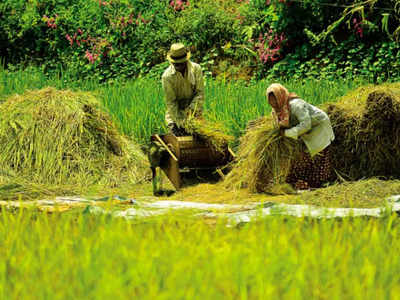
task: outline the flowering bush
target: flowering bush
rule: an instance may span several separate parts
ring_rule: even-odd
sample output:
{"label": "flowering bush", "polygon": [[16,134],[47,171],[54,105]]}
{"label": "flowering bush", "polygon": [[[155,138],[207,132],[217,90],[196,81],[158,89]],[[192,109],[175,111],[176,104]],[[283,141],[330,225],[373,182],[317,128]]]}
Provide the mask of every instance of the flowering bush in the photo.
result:
{"label": "flowering bush", "polygon": [[282,47],[285,40],[285,37],[283,33],[279,35],[271,29],[266,33],[260,35],[256,44],[255,42],[255,47],[259,56],[260,61],[264,64],[268,63],[272,64],[278,61],[281,57],[282,51]]}
{"label": "flowering bush", "polygon": [[[343,63],[332,59],[328,69],[345,68],[352,57],[351,52],[361,44],[368,50],[362,55],[370,57],[363,60],[373,63],[378,54],[375,46],[390,41],[395,43],[400,36],[400,6],[393,6],[393,1],[377,0],[363,10],[366,1],[334,0],[328,3],[324,0],[189,0],[45,0],[37,1],[15,0],[2,0],[0,4],[0,58],[2,63],[23,66],[30,64],[39,64],[49,74],[68,68],[79,78],[85,77],[103,81],[116,77],[132,77],[146,74],[156,65],[159,74],[171,42],[181,41],[191,47],[193,60],[201,64],[209,74],[218,75],[218,71],[234,70],[239,73],[244,69],[246,74],[257,73],[260,78],[264,77],[274,69],[295,66],[297,62],[319,61],[315,56],[337,47],[336,55]],[[349,64],[355,69],[362,70],[361,61],[356,61]],[[385,65],[384,59],[380,59],[380,66]],[[380,69],[391,74],[385,66]],[[375,7],[386,9],[383,13]],[[315,64],[325,68],[325,63]]]}
{"label": "flowering bush", "polygon": [[[2,47],[0,54],[6,63],[38,63],[48,72],[57,72],[61,69],[68,68],[76,70],[77,77],[91,77],[102,81],[117,76],[136,76],[140,73],[148,71],[152,65],[164,61],[164,53],[158,50],[167,48],[173,39],[173,35],[168,35],[168,20],[169,16],[164,13],[169,4],[158,0],[143,1],[139,0],[98,0],[67,0],[55,2],[51,0],[35,1],[13,0],[4,0],[0,5],[0,15],[5,16],[4,20],[0,18],[0,37],[6,36],[6,40],[1,40]],[[160,35],[159,28],[165,27],[167,31]]]}
{"label": "flowering bush", "polygon": [[169,4],[175,11],[181,11],[188,7],[189,7],[190,3],[189,0],[171,0]]}

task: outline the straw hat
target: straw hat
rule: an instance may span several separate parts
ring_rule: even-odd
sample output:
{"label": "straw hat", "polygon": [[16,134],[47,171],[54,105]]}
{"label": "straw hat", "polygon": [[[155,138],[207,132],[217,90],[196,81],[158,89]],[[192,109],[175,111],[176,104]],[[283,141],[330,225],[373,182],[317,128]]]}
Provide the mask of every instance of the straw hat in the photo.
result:
{"label": "straw hat", "polygon": [[174,43],[176,44],[172,44],[170,50],[167,55],[167,59],[172,63],[181,63],[185,62],[189,60],[191,55],[190,51],[181,43]]}

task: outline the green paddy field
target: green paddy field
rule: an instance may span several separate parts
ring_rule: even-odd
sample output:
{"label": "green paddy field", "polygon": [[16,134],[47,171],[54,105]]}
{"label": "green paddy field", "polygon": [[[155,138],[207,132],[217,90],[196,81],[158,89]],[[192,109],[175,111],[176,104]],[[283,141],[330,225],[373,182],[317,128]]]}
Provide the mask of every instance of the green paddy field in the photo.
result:
{"label": "green paddy field", "polygon": [[[103,216],[96,216],[73,210],[62,213],[45,213],[27,209],[2,209],[0,215],[0,299],[333,299],[398,299],[400,291],[399,218],[394,214],[381,219],[368,218],[328,219],[314,220],[305,218],[271,217],[241,226],[229,227],[221,220],[210,222],[180,214],[171,214],[135,222]],[[67,73],[48,80],[41,72],[32,70],[15,72],[0,71],[0,102],[13,94],[49,86],[64,89],[91,91],[98,97],[122,133],[144,146],[152,133],[166,130],[163,123],[164,107],[160,82],[144,79],[100,85],[94,82],[70,82]],[[225,122],[229,132],[237,138],[242,134],[247,121],[269,113],[263,93],[270,82],[247,83],[243,82],[220,82],[208,80],[206,84],[206,118]],[[318,204],[319,191],[301,195],[301,202],[327,206],[356,206],[367,207],[382,206],[384,197],[400,192],[400,185],[396,180],[390,184],[374,179],[358,183],[355,188],[345,183],[343,190],[336,185],[330,186],[322,201]],[[318,105],[328,101],[333,101],[365,83],[360,80],[317,81],[285,82],[288,88],[312,103]],[[189,188],[175,195],[172,199],[179,200],[227,203],[266,201],[265,195],[260,198],[244,193],[223,194],[207,185]],[[99,187],[82,187],[82,192],[106,195],[123,194],[130,197],[151,195],[150,182],[139,186],[103,190]],[[284,195],[276,201],[296,204],[299,199]],[[51,191],[52,187],[37,187],[37,193]]]}

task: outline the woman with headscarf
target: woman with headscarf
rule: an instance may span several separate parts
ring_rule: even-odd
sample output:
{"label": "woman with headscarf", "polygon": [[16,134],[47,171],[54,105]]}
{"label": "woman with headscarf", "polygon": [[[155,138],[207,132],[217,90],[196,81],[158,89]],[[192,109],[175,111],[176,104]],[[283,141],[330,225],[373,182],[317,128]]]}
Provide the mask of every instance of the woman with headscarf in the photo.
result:
{"label": "woman with headscarf", "polygon": [[268,101],[272,108],[272,114],[277,125],[280,129],[281,135],[297,140],[299,139],[305,144],[306,148],[292,166],[286,181],[291,184],[297,189],[304,189],[320,187],[322,183],[326,182],[332,178],[333,172],[330,153],[329,146],[334,139],[334,135],[329,117],[324,111],[306,102],[293,93],[289,93],[287,89],[281,84],[274,83],[268,87],[266,94]]}

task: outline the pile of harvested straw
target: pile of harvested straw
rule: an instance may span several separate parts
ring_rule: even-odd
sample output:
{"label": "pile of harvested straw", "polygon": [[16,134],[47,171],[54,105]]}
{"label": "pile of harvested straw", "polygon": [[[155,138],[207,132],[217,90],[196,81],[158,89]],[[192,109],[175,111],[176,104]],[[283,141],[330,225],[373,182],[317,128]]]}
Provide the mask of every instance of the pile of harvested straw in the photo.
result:
{"label": "pile of harvested straw", "polygon": [[277,186],[286,189],[285,182],[292,163],[298,156],[302,147],[298,141],[281,136],[278,129],[274,128],[273,122],[271,118],[265,118],[257,121],[246,133],[241,139],[238,154],[233,166],[232,170],[225,179],[225,185],[229,188],[238,188],[247,187],[254,192],[277,192]]}
{"label": "pile of harvested straw", "polygon": [[[21,95],[12,96],[0,105],[0,146],[2,150],[0,154],[0,173],[3,177],[3,181],[7,182],[11,178],[39,184],[68,185],[74,184],[82,186],[98,183],[111,186],[115,186],[121,183],[134,183],[143,180],[147,175],[147,162],[145,157],[138,146],[129,141],[119,133],[109,117],[100,107],[99,103],[91,94],[82,92],[60,91],[53,88],[48,88],[40,90],[29,91]],[[4,180],[5,176],[9,179]]]}
{"label": "pile of harvested straw", "polygon": [[330,117],[335,134],[335,140],[332,145],[334,158],[335,168],[343,177],[355,180],[376,176],[400,178],[400,83],[375,86],[371,85],[360,88],[346,95],[337,102],[324,105],[324,109]]}
{"label": "pile of harvested straw", "polygon": [[[335,139],[331,146],[333,157],[334,169],[344,178],[354,180],[379,176],[386,178],[400,178],[400,83],[375,86],[371,85],[360,88],[346,95],[337,102],[324,104],[322,109],[327,112],[331,120],[335,135]],[[241,140],[238,157],[234,164],[232,171],[227,177],[225,183],[229,187],[249,187],[250,190],[260,192],[271,192],[284,184],[292,163],[300,152],[305,150],[303,143],[279,136],[278,130],[273,128],[273,121],[269,118],[257,120]]]}
{"label": "pile of harvested straw", "polygon": [[210,144],[218,151],[223,152],[225,151],[228,144],[234,140],[234,137],[226,133],[226,129],[222,123],[216,122],[212,122],[200,117],[201,118],[196,118],[188,118],[184,126],[185,129],[189,134],[196,135]]}

